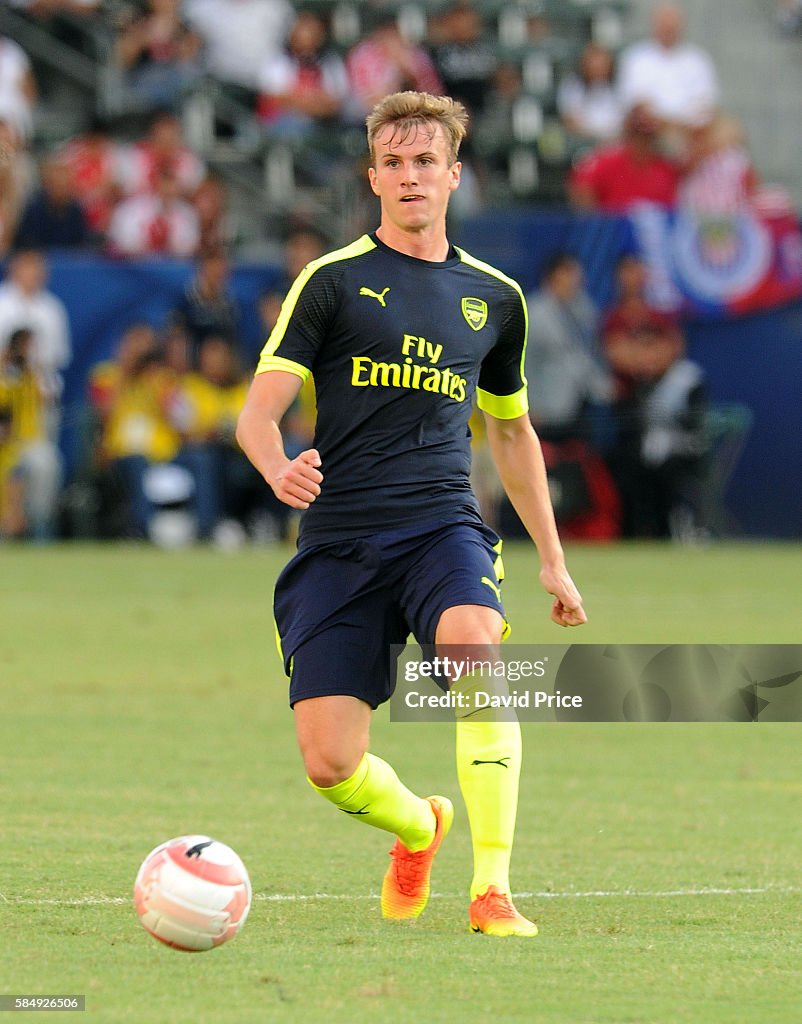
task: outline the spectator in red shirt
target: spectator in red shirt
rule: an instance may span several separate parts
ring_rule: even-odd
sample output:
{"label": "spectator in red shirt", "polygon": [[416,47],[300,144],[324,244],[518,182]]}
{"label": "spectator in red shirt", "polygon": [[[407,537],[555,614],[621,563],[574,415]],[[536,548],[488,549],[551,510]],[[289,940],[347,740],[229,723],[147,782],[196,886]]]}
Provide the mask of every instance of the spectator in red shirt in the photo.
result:
{"label": "spectator in red shirt", "polygon": [[627,396],[634,379],[637,361],[638,345],[644,336],[650,337],[655,334],[671,336],[676,343],[680,338],[679,326],[675,317],[659,311],[650,303],[647,292],[648,284],[648,268],[644,261],[633,253],[625,253],[616,266],[616,303],[604,313],[601,336],[604,353],[614,373],[616,397],[619,400]]}
{"label": "spectator in red shirt", "polygon": [[699,522],[699,488],[703,473],[706,447],[704,428],[704,383],[701,369],[685,357],[685,344],[678,320],[653,308],[646,297],[647,269],[643,261],[631,253],[621,258],[616,271],[617,303],[606,313],[602,333],[603,349],[615,376],[615,396],[614,401],[615,439],[606,456],[623,501],[623,537],[673,537],[679,540],[690,540],[697,534]]}
{"label": "spectator in red shirt", "polygon": [[702,217],[733,216],[750,206],[759,184],[757,173],[745,145],[744,131],[736,119],[721,112],[711,111],[688,129],[684,175],[678,193],[678,201],[680,205]]}
{"label": "spectator in red shirt", "polygon": [[190,199],[205,176],[205,169],[201,160],[184,144],[181,122],[175,115],[167,111],[162,111],[153,118],[146,137],[129,148],[122,154],[120,175],[123,188],[128,195],[152,191],[158,178],[164,173],[170,174],[175,180],[183,197]]}
{"label": "spectator in red shirt", "polygon": [[408,89],[440,95],[445,91],[439,75],[431,59],[423,49],[407,41],[400,31],[394,14],[385,13],[371,33],[350,50],[346,62],[351,91],[348,116],[356,123],[361,123],[376,103],[388,94]]}
{"label": "spectator in red shirt", "polygon": [[259,83],[261,91],[257,111],[258,119],[271,134],[298,137],[304,137],[311,134],[316,124],[333,120],[338,114],[348,94],[348,80],[344,64],[337,54],[327,49],[327,25],[317,13],[301,10],[290,30],[284,51],[269,58],[261,69]]}
{"label": "spectator in red shirt", "polygon": [[67,142],[58,152],[59,159],[70,169],[75,195],[84,212],[90,231],[97,236],[102,236],[107,229],[113,208],[120,196],[118,180],[119,150],[117,145],[111,138],[107,127],[101,119],[95,118],[85,133]]}
{"label": "spectator in red shirt", "polygon": [[629,112],[625,120],[623,138],[620,143],[595,149],[576,166],[569,179],[569,198],[576,209],[588,211],[597,210],[610,213],[624,213],[637,202],[649,202],[668,207],[674,205],[679,177],[679,169],[674,163],[660,154],[657,147],[659,124],[645,104],[636,104]]}

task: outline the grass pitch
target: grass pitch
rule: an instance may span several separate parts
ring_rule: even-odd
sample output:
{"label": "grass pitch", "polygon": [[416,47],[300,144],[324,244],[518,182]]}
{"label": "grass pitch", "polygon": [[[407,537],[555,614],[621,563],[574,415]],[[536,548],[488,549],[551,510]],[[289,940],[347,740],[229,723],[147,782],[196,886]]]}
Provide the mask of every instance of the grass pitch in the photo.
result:
{"label": "grass pitch", "polygon": [[[538,918],[542,934],[536,940],[495,940],[467,933],[470,838],[455,778],[450,727],[390,723],[383,712],[376,716],[373,745],[418,792],[442,791],[456,798],[457,819],[434,869],[434,897],[421,920],[408,925],[382,922],[376,897],[391,839],[335,813],[305,785],[274,645],[270,597],[285,551],[160,553],[147,548],[4,549],[0,619],[0,994],[86,994],[88,1018],[100,1022],[401,1022],[546,1022],[556,1024],[739,1024],[746,1021],[798,1024],[802,1002],[799,851],[802,847],[802,725],[523,725],[525,757],[513,880],[521,910]],[[802,549],[792,546],[725,546],[696,550],[639,546],[573,549],[570,566],[585,595],[591,622],[569,639],[591,643],[799,643],[799,585]],[[222,949],[194,956],[162,948],[139,927],[129,896],[142,857],[159,841],[187,832],[207,832],[234,846],[249,867],[256,897],[244,932]],[[518,642],[565,642],[566,634],[549,624],[530,548],[508,545],[505,599]]]}

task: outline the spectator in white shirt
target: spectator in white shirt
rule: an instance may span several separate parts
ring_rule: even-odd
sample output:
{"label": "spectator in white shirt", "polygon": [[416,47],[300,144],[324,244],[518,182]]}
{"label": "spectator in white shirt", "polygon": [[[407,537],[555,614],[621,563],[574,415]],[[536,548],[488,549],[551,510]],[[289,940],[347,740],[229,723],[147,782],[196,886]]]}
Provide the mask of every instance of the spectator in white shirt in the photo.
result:
{"label": "spectator in white shirt", "polygon": [[618,136],[622,127],[624,113],[614,82],[614,64],[612,55],[606,48],[595,42],[590,42],[584,47],[577,72],[562,80],[557,93],[557,107],[564,125],[573,135],[596,142],[610,141]]}
{"label": "spectator in white shirt", "polygon": [[50,422],[51,435],[55,433],[58,421],[57,410],[62,388],[61,372],[71,360],[71,348],[68,317],[63,303],[46,288],[48,268],[44,256],[35,249],[18,250],[9,262],[7,277],[0,286],[0,352],[5,351],[11,337],[17,329],[28,328],[33,334],[29,358],[31,367],[38,377],[43,394],[48,398],[54,414]]}
{"label": "spectator in white shirt", "polygon": [[619,64],[618,89],[624,109],[628,110],[638,103],[647,103],[653,112],[665,125],[683,128],[697,120],[701,111],[710,111],[718,105],[719,91],[716,72],[710,55],[698,46],[684,41],[685,21],[683,11],[673,4],[661,4],[654,11],[652,19],[652,37],[633,44],[624,51]]}
{"label": "spectator in white shirt", "polygon": [[107,238],[112,253],[125,256],[155,256],[190,257],[196,253],[200,237],[198,218],[194,207],[180,197],[180,186],[174,173],[168,169],[158,172],[153,190],[132,196],[117,206],[110,222]]}
{"label": "spectator in white shirt", "polygon": [[0,36],[0,107],[3,111],[5,119],[10,122],[22,138],[26,139],[30,136],[32,125],[32,113],[37,97],[37,88],[28,56],[18,44],[5,36]]}
{"label": "spectator in white shirt", "polygon": [[260,71],[268,58],[278,53],[294,18],[293,7],[285,0],[190,0],[185,9],[186,20],[204,40],[207,71],[217,78],[254,90],[258,88]]}
{"label": "spectator in white shirt", "polygon": [[29,154],[12,120],[7,118],[0,106],[0,259],[5,256],[14,239],[18,223],[34,181],[36,173],[35,164]]}

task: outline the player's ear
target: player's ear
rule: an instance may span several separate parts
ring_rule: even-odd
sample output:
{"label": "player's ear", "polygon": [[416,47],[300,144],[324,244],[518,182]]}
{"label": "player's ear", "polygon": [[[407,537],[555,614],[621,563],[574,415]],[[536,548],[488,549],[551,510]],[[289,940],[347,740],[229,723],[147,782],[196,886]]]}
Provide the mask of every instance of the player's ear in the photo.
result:
{"label": "player's ear", "polygon": [[368,175],[370,186],[374,194],[378,196],[380,195],[380,191],[377,180],[376,171],[372,166],[368,166]]}
{"label": "player's ear", "polygon": [[460,183],[462,165],[460,161],[455,161],[449,168],[450,177],[449,184],[449,189],[453,191],[457,189]]}

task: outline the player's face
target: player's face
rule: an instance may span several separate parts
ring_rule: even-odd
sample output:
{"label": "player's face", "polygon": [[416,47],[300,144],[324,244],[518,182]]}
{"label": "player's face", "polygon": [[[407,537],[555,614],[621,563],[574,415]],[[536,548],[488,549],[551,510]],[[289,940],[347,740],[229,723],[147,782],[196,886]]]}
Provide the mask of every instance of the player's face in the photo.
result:
{"label": "player's face", "polygon": [[386,127],[374,140],[375,166],[368,169],[372,191],[381,199],[382,215],[403,231],[421,232],[444,224],[449,195],[459,186],[461,166],[460,162],[449,163],[447,142],[442,125],[436,124],[431,127],[415,127],[409,132],[402,132],[392,125]]}

